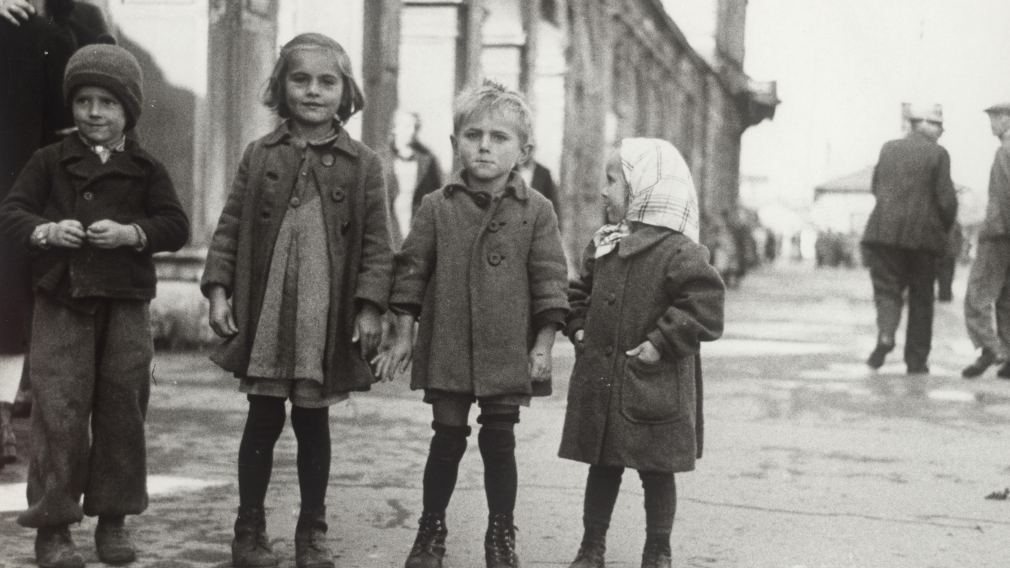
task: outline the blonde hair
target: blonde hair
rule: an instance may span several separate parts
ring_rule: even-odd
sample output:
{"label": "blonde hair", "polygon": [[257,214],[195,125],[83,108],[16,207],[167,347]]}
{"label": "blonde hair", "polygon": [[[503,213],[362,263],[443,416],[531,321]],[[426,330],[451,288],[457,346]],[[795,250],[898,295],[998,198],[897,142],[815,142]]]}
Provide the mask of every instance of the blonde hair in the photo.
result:
{"label": "blonde hair", "polygon": [[525,145],[532,142],[532,113],[528,104],[523,96],[499,83],[485,78],[481,85],[469,88],[461,92],[454,101],[453,132],[458,135],[463,125],[474,117],[495,111],[513,116],[517,134],[521,143]]}
{"label": "blonde hair", "polygon": [[349,56],[340,44],[328,36],[318,33],[304,33],[297,36],[284,45],[276,62],[263,94],[263,103],[282,118],[290,118],[290,110],[287,105],[285,86],[285,76],[290,66],[292,56],[298,51],[311,49],[326,50],[332,52],[343,82],[343,94],[336,115],[343,124],[354,114],[362,110],[365,105],[365,97],[354,77]]}

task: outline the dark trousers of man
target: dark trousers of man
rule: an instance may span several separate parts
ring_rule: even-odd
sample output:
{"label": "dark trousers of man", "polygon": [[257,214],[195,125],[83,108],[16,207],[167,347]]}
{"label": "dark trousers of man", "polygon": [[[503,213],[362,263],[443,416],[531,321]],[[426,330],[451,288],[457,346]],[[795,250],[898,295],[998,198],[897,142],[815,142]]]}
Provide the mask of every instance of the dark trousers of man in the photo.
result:
{"label": "dark trousers of man", "polygon": [[[115,516],[140,513],[147,507],[146,476],[146,452],[144,426],[150,388],[150,366],[153,356],[148,301],[99,299],[94,313],[73,309],[42,294],[36,294],[30,353],[34,404],[31,419],[31,456],[27,484],[28,509],[18,516],[19,525],[37,528],[63,525],[80,521],[83,514]],[[83,510],[79,498],[84,495]]]}
{"label": "dark trousers of man", "polygon": [[936,256],[934,252],[879,245],[866,245],[864,249],[864,258],[871,274],[877,318],[878,343],[894,345],[896,331],[900,322],[904,295],[907,289],[908,299],[908,319],[904,352],[904,361],[909,368],[917,368],[926,365],[931,346],[934,298],[934,287]]}
{"label": "dark trousers of man", "polygon": [[952,285],[954,277],[956,264],[956,259],[951,256],[945,256],[938,259],[936,263],[937,281],[937,300],[948,302],[952,300]]}

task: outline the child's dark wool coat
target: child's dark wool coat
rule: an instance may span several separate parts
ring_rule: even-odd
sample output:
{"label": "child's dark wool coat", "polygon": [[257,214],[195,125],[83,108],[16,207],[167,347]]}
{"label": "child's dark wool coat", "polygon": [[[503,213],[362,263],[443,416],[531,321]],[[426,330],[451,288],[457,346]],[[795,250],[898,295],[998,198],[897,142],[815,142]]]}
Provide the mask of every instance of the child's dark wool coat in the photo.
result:
{"label": "child's dark wool coat", "polygon": [[[597,259],[592,243],[587,248],[579,276],[570,285],[569,297],[571,304],[566,333],[571,338],[577,330],[584,329],[583,344],[577,344],[577,358],[569,386],[567,410],[559,456],[592,464],[630,467],[642,471],[675,472],[692,470],[702,447],[701,378],[699,342],[718,339],[723,329],[724,283],[709,262],[709,251],[682,234],[663,228],[646,226],[621,239],[616,251]],[[645,364],[624,354],[649,339],[663,355],[658,364]]]}
{"label": "child's dark wool coat", "polygon": [[385,312],[392,278],[392,250],[386,222],[386,197],[382,166],[376,153],[341,130],[318,165],[301,170],[302,149],[290,141],[288,126],[284,123],[270,134],[250,144],[246,149],[211,243],[201,287],[206,295],[211,285],[222,285],[230,293],[238,334],[228,340],[212,355],[212,360],[238,377],[245,377],[261,310],[274,244],[299,174],[315,176],[322,193],[323,214],[329,246],[328,259],[331,281],[331,301],[323,369],[325,394],[367,390],[375,380],[372,370],[351,340],[357,308],[362,302],[369,302]]}

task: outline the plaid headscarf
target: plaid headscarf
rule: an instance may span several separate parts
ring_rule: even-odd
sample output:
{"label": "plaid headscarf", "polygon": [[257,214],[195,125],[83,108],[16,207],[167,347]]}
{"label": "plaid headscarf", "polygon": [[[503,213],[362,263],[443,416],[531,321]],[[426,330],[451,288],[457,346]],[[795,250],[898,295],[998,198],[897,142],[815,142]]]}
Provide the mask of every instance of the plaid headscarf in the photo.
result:
{"label": "plaid headscarf", "polygon": [[593,236],[597,259],[611,252],[622,238],[630,234],[630,221],[667,228],[683,233],[695,242],[699,242],[699,210],[696,191],[687,164],[676,148],[664,139],[626,138],[621,141],[619,153],[623,172],[629,187],[629,202],[625,217],[619,224],[607,224],[600,228]]}

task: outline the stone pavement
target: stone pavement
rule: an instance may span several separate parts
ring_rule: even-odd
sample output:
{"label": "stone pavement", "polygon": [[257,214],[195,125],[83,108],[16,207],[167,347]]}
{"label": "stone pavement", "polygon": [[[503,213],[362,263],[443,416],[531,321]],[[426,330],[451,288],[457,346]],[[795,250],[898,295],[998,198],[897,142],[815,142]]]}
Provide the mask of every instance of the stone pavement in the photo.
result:
{"label": "stone pavement", "polygon": [[[1004,567],[1010,565],[1010,501],[986,500],[985,495],[1010,485],[1010,382],[995,380],[993,370],[977,381],[962,381],[958,370],[975,356],[964,336],[961,312],[965,268],[958,277],[955,304],[938,306],[930,377],[907,377],[900,359],[901,341],[881,372],[870,372],[862,362],[872,347],[875,330],[868,275],[858,270],[815,270],[793,264],[755,272],[728,295],[726,337],[703,348],[706,383],[706,453],[695,472],[678,475],[679,506],[673,540],[675,565],[705,567],[806,568],[879,567]],[[148,512],[129,521],[142,553],[135,566],[169,568],[228,566],[231,525],[237,500],[234,466],[246,408],[231,379],[215,369],[202,353],[160,353],[157,360],[148,429],[152,499]],[[398,567],[410,547],[420,506],[420,481],[430,435],[430,410],[402,383],[381,385],[332,409],[333,461],[329,498],[332,543],[340,567]],[[579,545],[585,465],[556,459],[573,350],[563,338],[556,349],[555,395],[524,410],[518,430],[520,492],[516,514],[523,565],[567,567]],[[449,512],[449,567],[482,567],[482,538],[486,513],[480,457],[472,437]],[[293,565],[293,531],[298,505],[294,438],[288,427],[277,445],[273,481],[268,498],[270,535],[287,568]],[[617,505],[608,550],[608,567],[637,567],[644,534],[642,492],[636,475],[629,471]],[[0,472],[0,511],[0,566],[32,566],[32,532],[13,523],[26,468],[20,462]],[[92,565],[98,565],[91,538],[94,518],[74,527],[74,536]]]}

